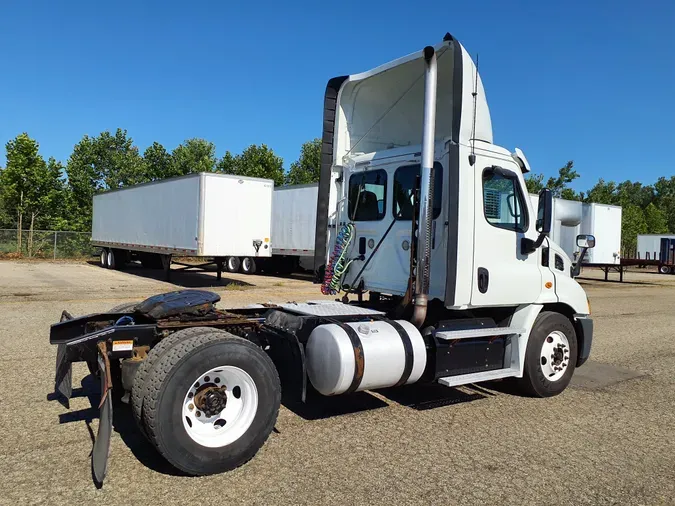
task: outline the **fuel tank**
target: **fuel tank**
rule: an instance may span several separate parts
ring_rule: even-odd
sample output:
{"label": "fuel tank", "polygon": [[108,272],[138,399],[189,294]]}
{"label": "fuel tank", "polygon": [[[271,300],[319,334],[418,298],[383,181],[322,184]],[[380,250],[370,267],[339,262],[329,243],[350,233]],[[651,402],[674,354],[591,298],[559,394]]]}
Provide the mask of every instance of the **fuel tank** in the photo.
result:
{"label": "fuel tank", "polygon": [[332,323],[318,326],[310,334],[306,348],[307,372],[311,383],[318,392],[328,396],[370,389],[382,388],[414,383],[421,377],[426,365],[427,357],[425,342],[417,328],[408,321],[400,320],[375,320],[359,322]]}

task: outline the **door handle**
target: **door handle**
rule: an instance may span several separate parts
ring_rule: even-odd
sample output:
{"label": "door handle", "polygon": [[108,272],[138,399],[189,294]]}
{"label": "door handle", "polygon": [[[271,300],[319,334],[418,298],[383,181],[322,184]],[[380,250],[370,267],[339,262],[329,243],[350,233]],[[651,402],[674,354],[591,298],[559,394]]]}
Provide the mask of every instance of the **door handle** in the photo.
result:
{"label": "door handle", "polygon": [[480,267],[477,272],[478,288],[481,293],[486,293],[488,289],[489,283],[489,271],[485,268]]}

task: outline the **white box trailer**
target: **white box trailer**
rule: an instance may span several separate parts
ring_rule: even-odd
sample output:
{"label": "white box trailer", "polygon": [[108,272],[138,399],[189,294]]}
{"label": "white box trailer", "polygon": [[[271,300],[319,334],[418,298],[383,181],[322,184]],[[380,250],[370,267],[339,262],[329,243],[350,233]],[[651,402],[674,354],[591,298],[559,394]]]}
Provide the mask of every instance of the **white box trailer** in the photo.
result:
{"label": "white box trailer", "polygon": [[314,257],[314,250],[316,219],[316,205],[318,198],[318,184],[287,186],[276,188],[273,194],[272,209],[272,225],[273,255],[287,255],[301,257]]}
{"label": "white box trailer", "polygon": [[208,173],[197,173],[189,175],[110,191],[94,196],[93,207],[92,243],[102,248],[101,265],[110,268],[121,268],[127,260],[138,259],[148,267],[163,267],[168,271],[172,256],[211,257],[218,266],[219,277],[222,266],[230,257],[249,259],[271,257],[271,218],[272,196],[274,184],[272,180]]}
{"label": "white box trailer", "polygon": [[[560,246],[572,260],[576,259],[580,250],[576,243],[576,237],[580,234],[590,234],[595,236],[596,240],[595,248],[589,249],[583,262],[585,264],[620,264],[621,232],[621,219],[622,211],[620,206],[609,205],[594,203],[585,203],[558,198],[553,198],[553,206],[552,225],[550,238]],[[538,196],[530,194],[530,198],[535,208],[538,204]]]}
{"label": "white box trailer", "polygon": [[316,207],[318,199],[318,183],[312,184],[288,186],[275,188],[273,195],[272,212],[272,246],[273,261],[279,264],[282,268],[286,265],[286,270],[300,266],[306,269],[311,269],[313,265],[316,222]]}
{"label": "white box trailer", "polygon": [[660,260],[661,244],[661,239],[671,239],[675,240],[675,234],[639,234],[637,237],[637,259]]}

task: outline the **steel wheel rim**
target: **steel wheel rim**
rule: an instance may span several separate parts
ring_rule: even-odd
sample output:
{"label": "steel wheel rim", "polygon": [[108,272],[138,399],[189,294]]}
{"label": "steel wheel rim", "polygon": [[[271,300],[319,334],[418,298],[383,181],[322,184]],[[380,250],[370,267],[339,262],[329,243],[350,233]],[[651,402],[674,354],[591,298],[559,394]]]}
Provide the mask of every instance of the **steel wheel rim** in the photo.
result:
{"label": "steel wheel rim", "polygon": [[114,255],[112,251],[109,251],[107,254],[107,264],[108,266],[112,266],[114,261]]}
{"label": "steel wheel rim", "polygon": [[105,250],[102,250],[101,253],[100,258],[100,262],[101,266],[105,267],[107,264],[107,254]]}
{"label": "steel wheel rim", "polygon": [[560,380],[565,374],[569,366],[570,356],[570,348],[567,336],[562,331],[552,331],[545,339],[541,349],[540,358],[540,365],[542,372],[548,381],[554,382]]}
{"label": "steel wheel rim", "polygon": [[236,261],[234,257],[230,257],[229,259],[228,257],[227,266],[229,271],[232,272],[236,270]]}
{"label": "steel wheel rim", "polygon": [[[249,428],[254,421],[258,405],[258,392],[255,382],[247,372],[235,366],[221,366],[209,370],[202,374],[191,385],[184,398],[182,410],[182,417],[184,429],[190,438],[198,444],[206,447],[217,448],[226,446],[238,440]],[[198,404],[198,394],[203,393],[207,389],[220,388],[224,386],[226,394],[226,403],[224,409],[220,410],[215,414],[208,414],[201,409]]]}
{"label": "steel wheel rim", "polygon": [[251,268],[251,260],[247,257],[242,260],[242,267],[244,271],[248,272]]}

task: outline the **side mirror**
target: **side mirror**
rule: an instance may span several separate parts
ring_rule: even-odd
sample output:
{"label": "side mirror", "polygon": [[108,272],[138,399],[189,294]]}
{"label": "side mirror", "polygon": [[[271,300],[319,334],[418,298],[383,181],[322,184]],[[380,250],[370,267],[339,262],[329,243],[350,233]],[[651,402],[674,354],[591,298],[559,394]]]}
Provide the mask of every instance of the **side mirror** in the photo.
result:
{"label": "side mirror", "polygon": [[594,248],[595,244],[595,237],[592,235],[578,235],[576,238],[576,243],[578,247],[583,249],[585,248],[589,249]]}
{"label": "side mirror", "polygon": [[552,192],[548,189],[544,187],[539,194],[536,224],[535,225],[537,232],[545,235],[550,234],[552,222],[552,213],[553,201]]}

